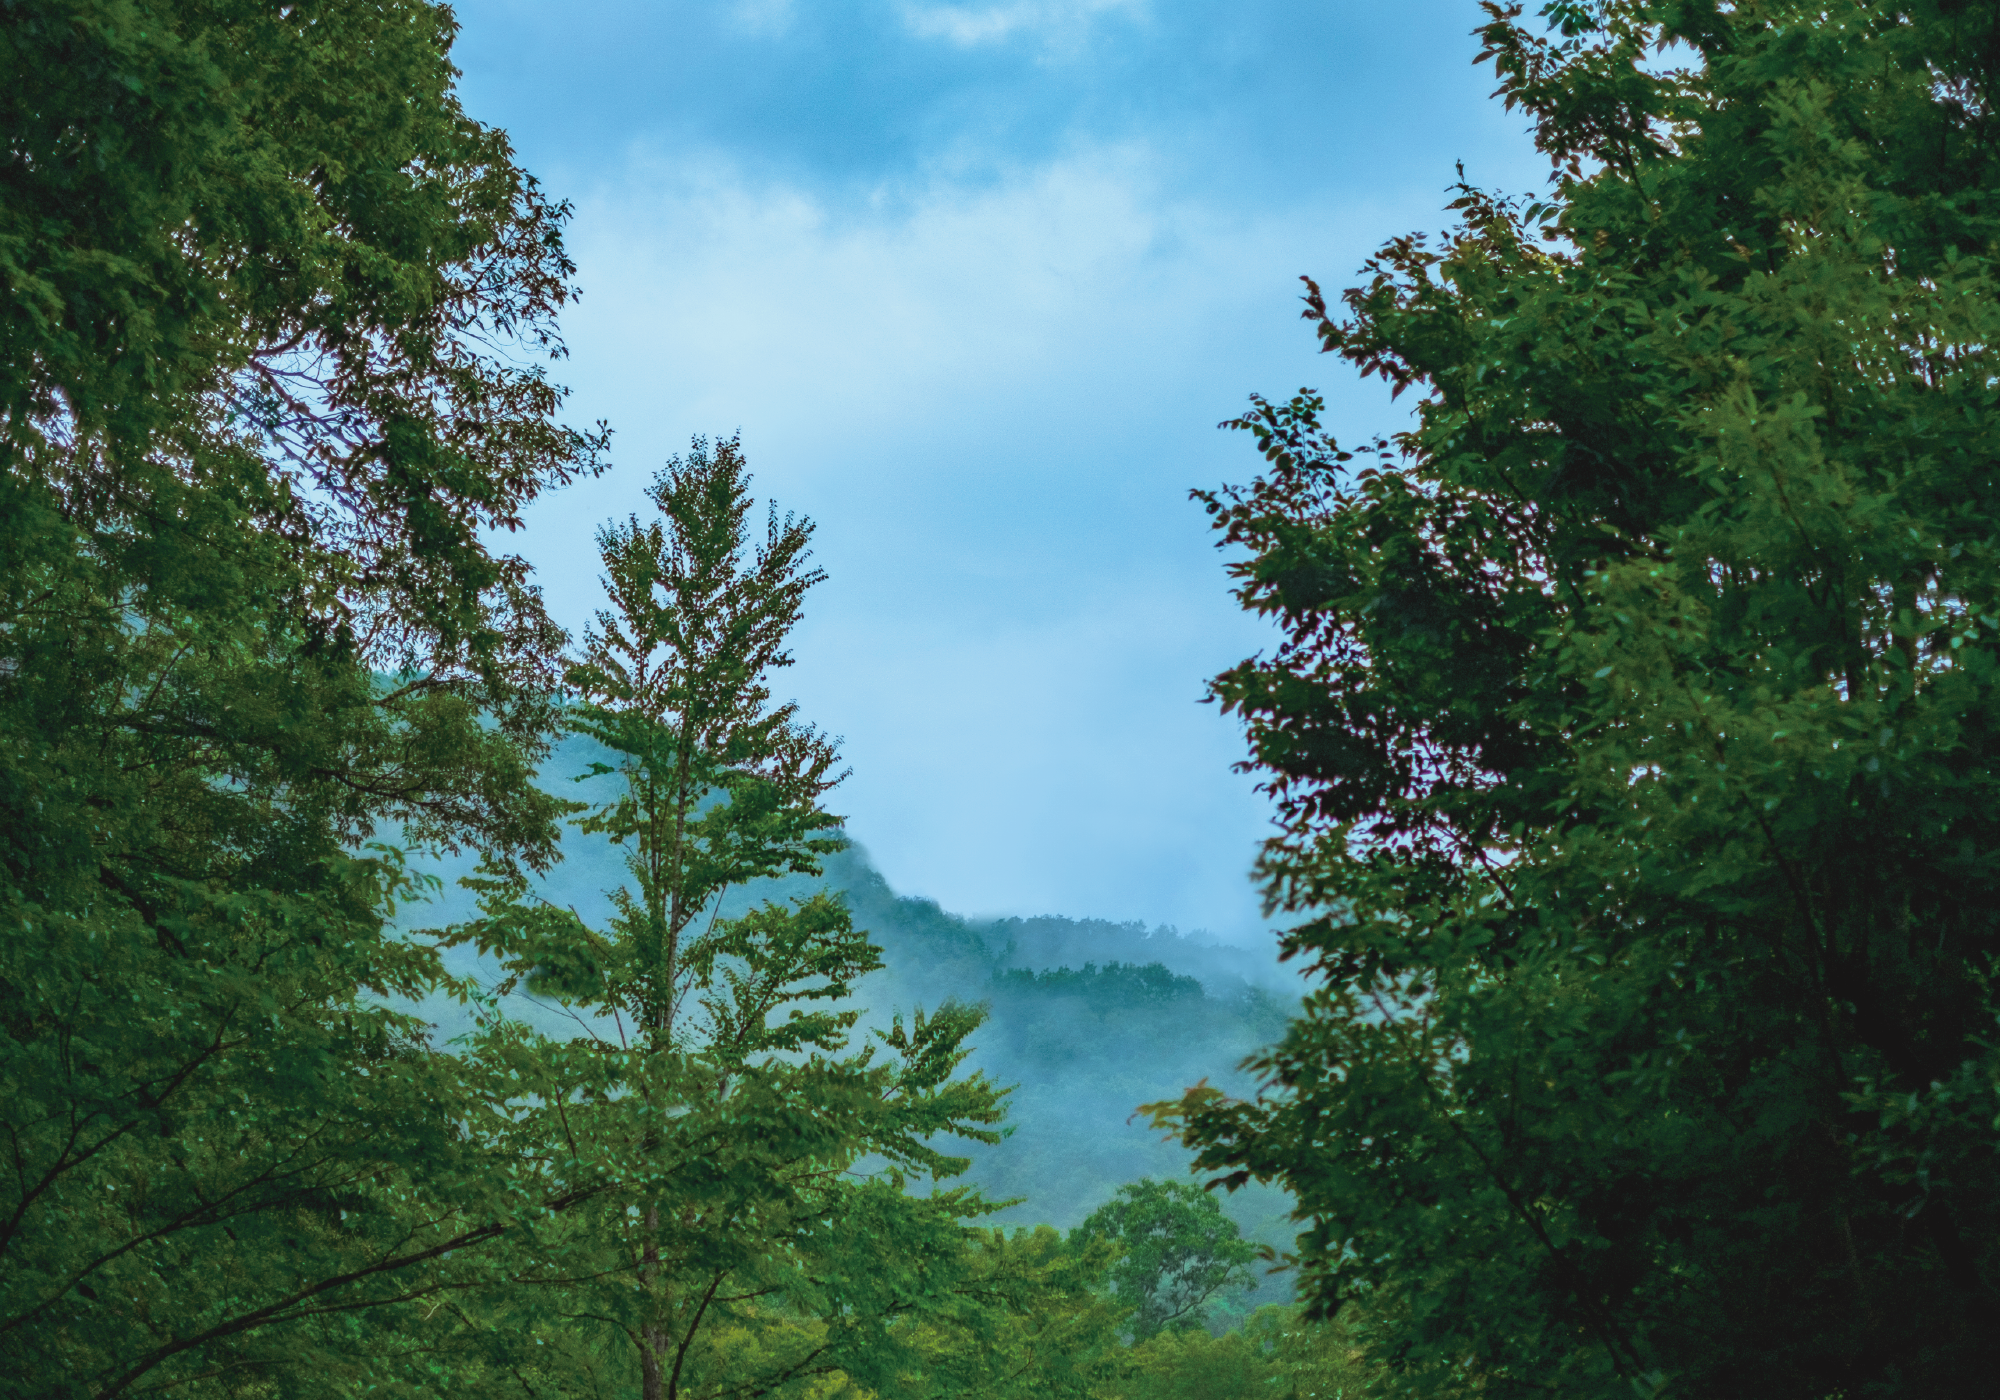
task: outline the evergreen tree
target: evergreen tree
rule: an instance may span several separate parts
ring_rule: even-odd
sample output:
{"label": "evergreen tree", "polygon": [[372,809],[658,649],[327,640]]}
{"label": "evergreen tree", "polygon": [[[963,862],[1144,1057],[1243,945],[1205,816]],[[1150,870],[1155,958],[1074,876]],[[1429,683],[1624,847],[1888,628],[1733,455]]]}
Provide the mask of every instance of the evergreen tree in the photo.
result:
{"label": "evergreen tree", "polygon": [[1312,288],[1307,308],[1327,351],[1420,397],[1414,427],[1359,454],[1326,438],[1311,393],[1245,416],[1270,466],[1252,485],[1206,496],[1248,606],[1283,626],[1283,645],[1218,677],[1215,696],[1242,720],[1282,825],[1261,862],[1269,901],[1297,918],[1285,942],[1319,979],[1248,1103],[1200,1092],[1159,1111],[1228,1180],[1276,1179],[1298,1195],[1304,1293],[1322,1315],[1365,1299],[1368,1345],[1397,1395],[1796,1397],[1982,1394],[2000,1362],[2000,1080],[1993,970],[2000,943],[2000,413],[1994,394],[2000,327],[2000,10],[1945,0],[1564,1],[1539,26],[1490,3],[1485,52],[1557,169],[1553,197],[1513,203],[1461,184],[1455,234],[1389,243],[1336,312]]}
{"label": "evergreen tree", "polygon": [[626,791],[588,816],[581,827],[627,848],[632,885],[617,889],[605,999],[630,1017],[634,1033],[654,1052],[675,1046],[676,1018],[691,989],[708,984],[721,902],[730,890],[773,875],[820,874],[818,858],[840,848],[837,819],[819,801],[839,780],[835,745],[799,720],[796,703],[772,704],[769,673],[793,664],[786,644],[820,571],[806,568],[812,523],[770,513],[763,540],[750,552],[751,496],[738,440],[709,445],[698,438],[687,457],[670,463],[648,491],[659,518],[608,525],[598,535],[612,609],[600,612],[570,681],[585,697],[573,726],[618,755],[618,766],[596,764],[594,773],[620,773]]}

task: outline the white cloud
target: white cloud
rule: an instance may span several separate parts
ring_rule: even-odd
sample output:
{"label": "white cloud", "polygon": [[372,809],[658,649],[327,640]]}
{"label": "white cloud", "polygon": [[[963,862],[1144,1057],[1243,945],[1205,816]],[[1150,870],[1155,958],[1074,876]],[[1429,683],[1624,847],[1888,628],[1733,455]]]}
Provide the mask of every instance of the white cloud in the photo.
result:
{"label": "white cloud", "polygon": [[[1343,273],[1373,244],[1376,230],[1401,231],[1405,215],[1353,203],[1241,213],[1178,199],[1145,145],[1093,146],[995,180],[936,179],[837,205],[784,181],[758,181],[723,159],[637,153],[616,183],[581,196],[570,241],[587,295],[566,323],[584,374],[570,374],[592,400],[617,399],[625,434],[669,404],[674,420],[758,422],[761,435],[799,430],[823,448],[830,438],[857,443],[914,423],[1022,426],[1023,412],[1157,411],[1167,382],[1206,381],[1216,398],[1176,409],[1204,428],[1253,386],[1283,392],[1260,373],[1271,357],[1314,368],[1311,337],[1293,327],[1300,271]],[[901,448],[879,456],[874,471],[903,477],[937,472],[938,465]]]}
{"label": "white cloud", "polygon": [[733,0],[730,13],[737,27],[747,33],[760,37],[774,38],[781,37],[790,30],[794,9],[793,0]]}
{"label": "white cloud", "polygon": [[[996,379],[1044,376],[1051,355],[1075,355],[1078,336],[1116,332],[1103,321],[1143,280],[1160,241],[1179,235],[1153,201],[1143,152],[1111,149],[1056,163],[988,188],[934,187],[905,200],[886,195],[872,208],[837,210],[793,187],[751,184],[726,165],[640,160],[621,189],[581,203],[574,240],[588,294],[575,324],[612,331],[621,342],[661,339],[645,356],[677,361],[679,390],[741,407],[744,390],[783,382],[790,415],[879,420],[947,393],[987,402]],[[986,392],[968,393],[967,375],[978,375]]]}
{"label": "white cloud", "polygon": [[940,38],[962,47],[1001,42],[1021,33],[1035,34],[1055,46],[1073,46],[1096,20],[1111,14],[1142,15],[1147,0],[1013,0],[996,4],[905,4],[902,11],[910,31],[922,38]]}

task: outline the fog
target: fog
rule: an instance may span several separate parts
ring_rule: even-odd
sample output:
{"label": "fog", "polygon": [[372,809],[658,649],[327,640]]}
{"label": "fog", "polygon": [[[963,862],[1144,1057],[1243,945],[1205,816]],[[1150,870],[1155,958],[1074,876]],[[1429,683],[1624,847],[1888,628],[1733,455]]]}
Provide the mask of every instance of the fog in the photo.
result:
{"label": "fog", "polygon": [[[1201,1079],[1238,1095],[1255,1088],[1240,1062],[1281,1034],[1303,985],[1270,947],[1247,947],[1195,931],[1050,913],[983,919],[961,917],[922,897],[895,892],[856,844],[826,862],[825,878],[765,882],[729,893],[721,911],[727,918],[767,899],[786,900],[824,888],[839,891],[883,955],[884,967],[860,982],[854,1004],[865,1012],[857,1035],[948,1000],[982,1003],[991,1011],[966,1064],[1011,1088],[1006,1139],[996,1146],[938,1144],[974,1160],[968,1177],[994,1199],[1017,1201],[993,1217],[994,1223],[1074,1226],[1127,1181],[1187,1174],[1191,1155],[1134,1116],[1139,1104],[1172,1097]],[[610,891],[626,880],[622,849],[572,829],[565,835],[563,860],[535,892],[600,929],[609,924]],[[1224,1208],[1248,1236],[1283,1249],[1297,1230],[1282,1192],[1253,1186],[1223,1197]],[[471,897],[452,883],[470,863],[433,862],[443,885],[435,901],[401,911],[405,929],[436,927],[476,916]],[[544,768],[547,785],[572,797],[608,797],[616,777],[569,782],[596,757],[586,740],[570,739]],[[590,1024],[567,1006],[517,990],[502,1001],[506,1014],[559,1038],[580,1034]],[[442,997],[422,1006],[441,1041],[470,1028],[470,1011]],[[501,979],[498,966],[462,946],[445,954],[451,970],[490,987]],[[1251,1305],[1290,1296],[1282,1280],[1272,1280],[1248,1300]],[[606,1020],[591,1029],[614,1040],[618,1029]]]}

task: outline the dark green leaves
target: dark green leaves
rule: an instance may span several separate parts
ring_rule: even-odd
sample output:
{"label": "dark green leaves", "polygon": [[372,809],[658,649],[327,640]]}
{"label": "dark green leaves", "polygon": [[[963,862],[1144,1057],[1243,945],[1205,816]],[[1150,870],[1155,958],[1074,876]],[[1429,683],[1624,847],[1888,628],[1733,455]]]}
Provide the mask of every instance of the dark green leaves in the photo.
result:
{"label": "dark green leaves", "polygon": [[1217,678],[1215,695],[1243,721],[1281,822],[1262,865],[1272,903],[1299,916],[1287,940],[1324,978],[1284,1041],[1256,1063],[1268,1087],[1252,1104],[1193,1094],[1173,1113],[1209,1168],[1288,1184],[1312,1223],[1300,1253],[1313,1306],[1363,1305],[1391,1394],[1924,1395],[1978,1387],[2000,1332],[1990,1228],[2000,1197],[1986,1097],[1996,1012],[1987,968],[2000,938],[1996,806],[1994,399],[1993,162],[1994,18],[1971,7],[1759,4],[1722,10],[1621,2],[1550,8],[1548,30],[1491,5],[1487,52],[1557,166],[1556,195],[1525,210],[1461,184],[1455,234],[1388,244],[1333,312],[1314,290],[1306,309],[1328,351],[1423,396],[1415,426],[1365,466],[1323,437],[1311,395],[1245,417],[1271,468],[1249,486],[1206,496],[1246,603],[1284,625],[1284,645]]}
{"label": "dark green leaves", "polygon": [[546,1198],[481,1067],[427,1047],[418,1024],[381,1004],[441,985],[436,952],[389,931],[394,906],[420,894],[397,845],[475,852],[502,879],[551,860],[561,806],[530,782],[551,728],[560,641],[517,562],[482,543],[541,489],[590,468],[597,441],[552,422],[562,392],[514,355],[557,351],[552,316],[567,294],[561,213],[455,100],[448,12],[429,6],[23,2],[0,25],[0,282],[0,925],[0,1110],[8,1156],[0,1193],[0,1366],[35,1395],[226,1394],[257,1385],[366,1388],[405,1303],[436,1307],[477,1284],[476,1245]]}
{"label": "dark green leaves", "polygon": [[1101,1239],[1117,1243],[1121,1253],[1109,1276],[1119,1302],[1131,1311],[1130,1323],[1135,1340],[1142,1341],[1166,1329],[1198,1327],[1211,1304],[1224,1290],[1256,1287],[1248,1265],[1260,1255],[1257,1247],[1241,1239],[1235,1224],[1223,1215],[1214,1196],[1189,1182],[1147,1179],[1121,1187],[1113,1200],[1096,1210],[1071,1235],[1073,1245]]}

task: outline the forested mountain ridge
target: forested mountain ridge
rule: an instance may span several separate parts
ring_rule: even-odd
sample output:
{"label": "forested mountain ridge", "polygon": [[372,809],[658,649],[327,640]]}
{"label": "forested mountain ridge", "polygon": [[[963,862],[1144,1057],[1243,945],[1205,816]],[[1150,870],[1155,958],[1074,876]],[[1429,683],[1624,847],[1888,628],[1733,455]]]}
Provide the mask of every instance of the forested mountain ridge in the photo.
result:
{"label": "forested mountain ridge", "polygon": [[[989,1019],[971,1035],[968,1064],[1010,1087],[1006,1140],[992,1147],[965,1146],[974,1163],[969,1178],[994,1198],[1020,1200],[995,1218],[1005,1222],[1073,1227],[1129,1180],[1185,1175],[1190,1154],[1134,1118],[1138,1105],[1170,1097],[1203,1080],[1240,1094],[1254,1087],[1235,1066],[1282,1035],[1302,984],[1268,953],[1138,923],[1048,915],[981,920],[953,914],[928,898],[896,894],[857,844],[827,857],[825,877],[768,880],[725,895],[720,916],[730,918],[766,899],[836,890],[861,930],[882,949],[883,968],[858,981],[853,999],[865,1030],[952,1001],[985,1005]],[[563,841],[564,861],[537,883],[537,897],[596,919],[623,871],[618,847],[571,831]],[[1254,1187],[1224,1198],[1224,1208],[1248,1236],[1282,1250],[1295,1232],[1282,1192]],[[505,1013],[554,1036],[619,1033],[587,1022],[550,998],[517,986],[503,1001]],[[603,755],[588,739],[571,735],[543,766],[541,782],[550,792],[593,791],[602,777],[573,782]],[[436,902],[407,906],[402,921],[411,929],[450,922],[470,909],[468,896],[451,883],[464,863],[442,863]],[[422,1006],[442,1043],[465,1031],[471,1013],[455,1002],[435,998]],[[460,947],[445,954],[453,969],[491,984],[502,979],[497,966]],[[1261,1291],[1255,1302],[1289,1294],[1281,1282]]]}
{"label": "forested mountain ridge", "polygon": [[[981,921],[951,915],[927,899],[895,896],[857,850],[829,864],[862,925],[884,947],[886,967],[872,993],[885,1008],[954,997],[988,1003],[992,1018],[975,1036],[974,1063],[1016,1088],[1008,1103],[1012,1135],[1001,1146],[975,1151],[973,1177],[999,1196],[1027,1198],[1003,1218],[1073,1225],[1126,1180],[1186,1173],[1187,1152],[1132,1118],[1138,1106],[1203,1080],[1238,1094],[1253,1087],[1236,1065],[1280,1036],[1297,1001],[1263,985],[1278,969],[1250,952],[1135,924],[1045,916]],[[1282,1247],[1291,1243],[1283,1196],[1255,1189],[1225,1200],[1225,1207],[1251,1237]]]}
{"label": "forested mountain ridge", "polygon": [[[1203,1080],[1236,1094],[1254,1088],[1237,1064],[1281,1036],[1299,994],[1284,995],[1279,967],[1249,951],[1132,923],[1047,917],[982,920],[954,916],[927,899],[895,896],[858,849],[828,863],[858,921],[884,949],[885,969],[863,993],[880,1010],[954,998],[985,1002],[992,1016],[974,1036],[974,1064],[1015,1089],[1009,1100],[1010,1138],[994,1148],[974,1149],[972,1178],[998,1196],[1026,1198],[1001,1218],[1072,1226],[1126,1180],[1186,1174],[1188,1153],[1133,1117],[1137,1108]],[[1294,1230],[1283,1195],[1264,1187],[1225,1198],[1225,1209],[1252,1238],[1286,1249]]]}

